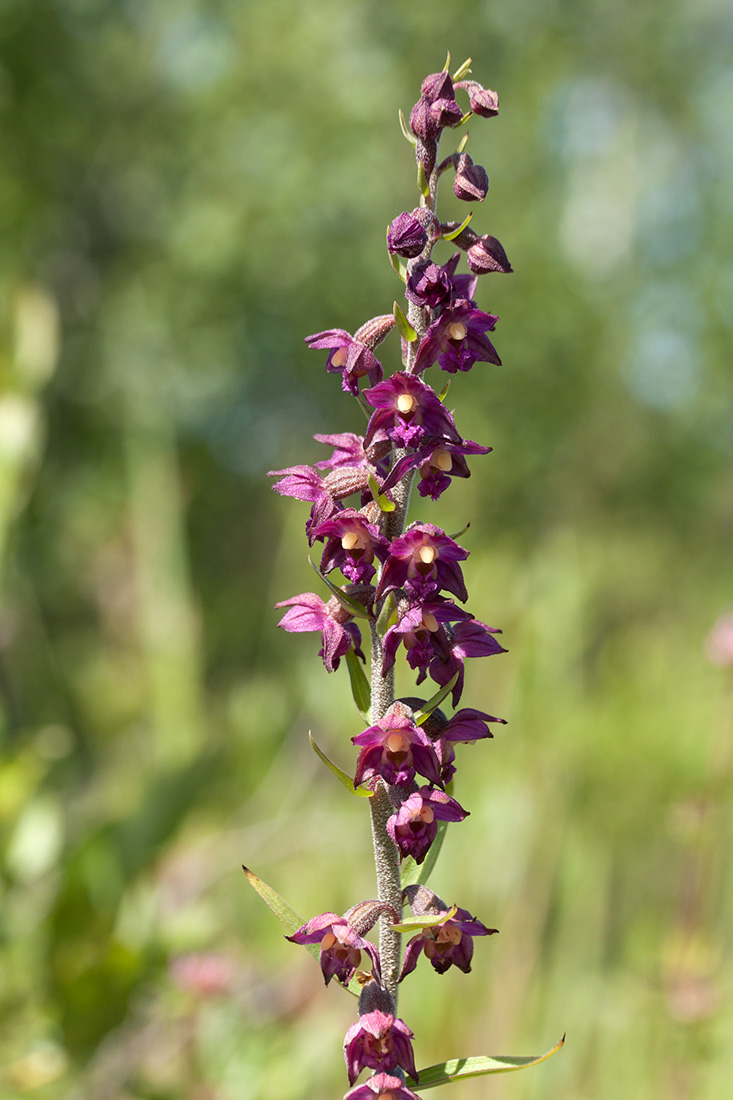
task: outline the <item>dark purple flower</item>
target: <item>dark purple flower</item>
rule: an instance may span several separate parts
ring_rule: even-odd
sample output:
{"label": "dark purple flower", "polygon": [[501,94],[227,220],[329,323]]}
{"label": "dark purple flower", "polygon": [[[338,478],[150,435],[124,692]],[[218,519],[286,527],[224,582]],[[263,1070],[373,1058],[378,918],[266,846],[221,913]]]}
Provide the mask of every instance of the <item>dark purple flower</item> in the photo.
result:
{"label": "dark purple flower", "polygon": [[367,376],[372,386],[382,379],[383,373],[381,364],[374,355],[372,349],[380,343],[395,324],[394,318],[391,314],[370,319],[352,337],[347,331],[338,329],[328,330],[306,337],[305,341],[311,349],[331,349],[327,361],[326,369],[330,372],[343,374],[342,385],[344,391],[357,395],[360,378]]}
{"label": "dark purple flower", "polygon": [[457,443],[462,442],[451,416],[432,389],[413,375],[397,371],[389,379],[364,392],[364,397],[371,406],[377,410],[370,419],[367,430],[366,443],[387,439],[398,446],[407,447],[418,447],[427,439],[444,439]]}
{"label": "dark purple flower", "polygon": [[357,933],[346,918],[331,912],[326,912],[312,919],[302,926],[291,936],[285,937],[291,942],[302,945],[320,943],[320,963],[326,986],[333,977],[347,987],[361,963],[361,952],[365,951],[371,960],[373,970],[378,976],[380,972],[379,954],[376,947]]}
{"label": "dark purple flower", "polygon": [[380,1073],[371,1077],[364,1083],[353,1088],[344,1096],[344,1100],[375,1100],[375,1096],[379,1100],[421,1100],[418,1096],[405,1086],[401,1078],[384,1073]]}
{"label": "dark purple flower", "polygon": [[[461,256],[461,252],[457,250],[443,266],[443,270],[449,277],[451,284],[451,295],[453,300],[460,299],[468,302],[475,307],[474,297],[478,280],[477,275],[464,273],[456,274],[456,268]],[[453,228],[458,227],[454,224]]]}
{"label": "dark purple flower", "polygon": [[454,301],[441,311],[440,315],[429,326],[419,346],[414,367],[415,373],[420,373],[437,361],[442,369],[450,373],[469,370],[476,361],[489,362],[501,366],[501,360],[492,344],[484,334],[488,331],[493,331],[498,318],[476,308],[473,302],[459,299]]}
{"label": "dark purple flower", "polygon": [[465,973],[470,971],[473,952],[473,937],[494,934],[499,930],[488,928],[464,909],[458,907],[453,915],[449,916],[451,908],[426,886],[409,886],[404,889],[414,916],[437,916],[444,914],[445,918],[440,924],[426,927],[407,943],[400,978],[400,982],[415,968],[419,955],[423,951],[437,973],[442,974],[454,965]]}
{"label": "dark purple flower", "polygon": [[352,617],[334,595],[326,604],[317,594],[305,593],[275,604],[276,608],[285,607],[290,608],[277,625],[289,632],[301,632],[320,631],[322,636],[322,647],[319,653],[328,672],[333,672],[338,666],[341,658],[353,647],[357,656],[364,660],[360,647],[361,634]]}
{"label": "dark purple flower", "polygon": [[415,725],[404,704],[395,703],[378,722],[352,739],[353,743],[361,748],[354,782],[356,786],[380,776],[386,783],[406,787],[412,783],[417,772],[437,786],[442,786],[437,758],[432,743],[424,732]]}
{"label": "dark purple flower", "polygon": [[489,627],[484,623],[475,619],[445,627],[443,638],[444,651],[435,657],[431,663],[429,671],[432,679],[441,686],[447,684],[457,672],[458,679],[452,691],[453,706],[457,705],[462,693],[464,677],[464,659],[487,656],[506,651],[493,636],[501,630]]}
{"label": "dark purple flower", "polygon": [[483,201],[488,191],[489,183],[487,173],[483,167],[475,164],[467,153],[455,154],[454,162],[455,166],[454,190],[455,196],[463,201]]}
{"label": "dark purple flower", "polygon": [[384,655],[382,672],[384,676],[394,664],[396,651],[401,641],[407,650],[407,661],[411,668],[420,670],[419,684],[424,679],[431,660],[444,649],[444,643],[436,650],[432,639],[441,632],[441,622],[452,622],[472,619],[471,615],[452,601],[437,597],[431,600],[418,601],[408,606],[407,610],[402,613],[398,622],[387,630],[383,640]]}
{"label": "dark purple flower", "polygon": [[468,558],[468,552],[433,524],[419,524],[412,527],[402,536],[392,541],[389,556],[384,567],[377,594],[378,598],[392,589],[404,588],[410,598],[415,600],[426,599],[442,590],[451,592],[464,602],[468,598],[461,570],[457,563]]}
{"label": "dark purple flower", "polygon": [[409,301],[419,306],[426,306],[432,309],[437,308],[449,302],[452,290],[450,278],[443,268],[429,260],[425,260],[416,264],[408,279],[405,293]]}
{"label": "dark purple flower", "polygon": [[419,256],[426,246],[428,239],[426,229],[412,213],[402,212],[390,224],[387,235],[387,243],[389,252],[407,258],[413,258]]}
{"label": "dark purple flower", "polygon": [[478,275],[493,272],[512,273],[513,269],[503,247],[495,237],[486,234],[473,242],[467,250],[467,262],[471,271]]}
{"label": "dark purple flower", "polygon": [[343,575],[355,583],[369,583],[376,572],[373,563],[375,556],[381,561],[386,560],[389,552],[389,544],[376,526],[368,522],[362,514],[352,509],[344,509],[331,519],[310,530],[313,540],[326,539],[320,567],[323,574],[337,568],[341,569]]}
{"label": "dark purple flower", "polygon": [[384,1073],[388,1073],[400,1067],[414,1079],[417,1075],[411,1041],[414,1035],[402,1020],[389,1013],[376,1010],[360,1016],[359,1021],[351,1026],[346,1034],[344,1042],[344,1054],[349,1082],[352,1086],[362,1070],[366,1067]]}
{"label": "dark purple flower", "polygon": [[422,863],[437,834],[437,821],[442,820],[455,822],[464,820],[468,814],[457,801],[444,792],[427,787],[423,787],[409,795],[402,803],[397,812],[387,820],[387,831],[403,857],[412,856],[416,863]]}
{"label": "dark purple flower", "polygon": [[410,469],[418,469],[419,475],[418,490],[421,496],[437,500],[444,491],[448,488],[453,477],[468,478],[471,474],[463,456],[467,454],[488,454],[493,448],[481,446],[471,441],[464,440],[459,444],[442,441],[424,444],[416,451],[405,456],[396,463],[381,488],[383,493],[395,486]]}

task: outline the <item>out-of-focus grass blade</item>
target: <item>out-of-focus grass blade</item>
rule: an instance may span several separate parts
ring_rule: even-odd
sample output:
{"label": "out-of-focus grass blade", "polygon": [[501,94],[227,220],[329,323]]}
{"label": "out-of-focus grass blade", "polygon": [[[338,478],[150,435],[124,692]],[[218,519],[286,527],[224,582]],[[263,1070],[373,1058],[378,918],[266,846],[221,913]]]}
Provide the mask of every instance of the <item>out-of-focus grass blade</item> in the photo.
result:
{"label": "out-of-focus grass blade", "polygon": [[407,1077],[407,1083],[410,1088],[417,1086],[422,1090],[468,1078],[491,1074],[509,1072],[534,1066],[548,1059],[561,1049],[565,1041],[564,1037],[550,1050],[539,1056],[520,1057],[504,1056],[477,1056],[450,1060],[418,1071],[418,1080]]}
{"label": "out-of-focus grass blade", "polygon": [[312,735],[309,730],[309,739],[312,747],[319,758],[326,766],[346,788],[352,794],[362,797],[371,797],[371,793],[368,789],[356,787],[350,777],[332,761],[325,754],[316,743]]}

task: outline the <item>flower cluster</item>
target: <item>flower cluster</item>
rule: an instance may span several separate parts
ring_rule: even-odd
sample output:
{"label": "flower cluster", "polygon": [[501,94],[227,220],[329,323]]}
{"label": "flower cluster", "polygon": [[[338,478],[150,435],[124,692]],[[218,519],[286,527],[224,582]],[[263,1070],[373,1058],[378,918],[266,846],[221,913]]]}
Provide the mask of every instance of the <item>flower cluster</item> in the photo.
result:
{"label": "flower cluster", "polygon": [[[474,938],[495,933],[463,908],[447,904],[424,885],[423,867],[401,892],[382,879],[385,860],[398,871],[422,866],[446,823],[463,821],[469,814],[452,795],[457,745],[491,738],[490,724],[503,721],[483,711],[462,706],[465,660],[503,653],[496,631],[465,608],[468,594],[462,568],[469,551],[433,522],[406,523],[410,489],[415,481],[420,497],[436,501],[455,479],[470,476],[467,460],[492,449],[463,437],[441,394],[425,377],[436,366],[436,382],[482,363],[502,363],[491,339],[498,317],[478,308],[474,296],[480,274],[512,271],[503,249],[494,236],[479,236],[465,224],[441,223],[436,212],[438,180],[452,171],[454,194],[464,202],[483,202],[489,186],[488,173],[465,152],[465,140],[441,162],[437,151],[444,130],[462,125],[473,115],[490,118],[498,113],[497,94],[464,77],[467,65],[453,79],[447,70],[427,77],[409,119],[421,193],[418,208],[398,214],[387,230],[387,250],[404,285],[404,305],[368,320],[352,334],[340,329],[327,329],[306,338],[309,348],[327,351],[326,370],[341,374],[343,390],[356,398],[369,417],[364,436],[348,432],[314,437],[332,450],[325,460],[273,472],[276,492],[311,504],[306,530],[309,545],[321,544],[320,573],[330,594],[302,593],[276,605],[287,610],[278,624],[288,632],[319,632],[323,664],[332,673],[345,657],[354,683],[365,682],[360,622],[370,632],[372,652],[371,709],[360,706],[368,727],[350,739],[357,750],[352,785],[369,791],[377,855],[380,900],[361,902],[342,916],[327,911],[305,923],[287,938],[298,944],[318,945],[324,981],[360,982],[359,1020],[348,1030],[343,1047],[350,1086],[366,1068],[373,1076],[347,1093],[347,1100],[416,1100],[404,1080],[418,1081],[410,1029],[396,1014],[398,983],[414,970],[422,953],[439,975],[453,966],[470,971]],[[429,677],[437,685],[432,699],[394,697],[393,671],[400,648],[419,685]],[[374,352],[395,328],[401,339],[401,367],[388,373]],[[433,260],[433,249],[443,239],[459,247],[443,264]],[[380,949],[365,936],[380,923]],[[400,934],[411,931],[400,967]],[[462,251],[467,255],[468,273],[457,272]],[[467,111],[455,99],[459,91],[468,95]],[[453,706],[451,717],[438,707],[447,698]],[[413,914],[401,928],[404,903]]]}

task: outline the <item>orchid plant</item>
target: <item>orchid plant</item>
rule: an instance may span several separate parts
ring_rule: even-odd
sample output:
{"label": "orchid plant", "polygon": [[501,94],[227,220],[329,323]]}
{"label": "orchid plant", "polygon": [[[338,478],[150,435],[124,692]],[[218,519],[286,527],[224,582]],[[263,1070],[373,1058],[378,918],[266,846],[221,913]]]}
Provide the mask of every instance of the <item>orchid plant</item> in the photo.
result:
{"label": "orchid plant", "polygon": [[[314,436],[333,453],[313,466],[301,465],[273,472],[275,492],[311,503],[306,532],[309,545],[323,544],[317,572],[326,592],[296,595],[276,605],[286,610],[279,624],[286,632],[319,632],[323,664],[330,674],[346,664],[355,704],[367,727],[350,739],[358,752],[348,775],[311,740],[316,753],[349,791],[366,799],[370,810],[378,897],[357,902],[343,916],[327,910],[304,922],[273,889],[245,867],[250,882],[289,929],[288,939],[316,953],[326,985],[333,979],[358,995],[358,1017],[343,1042],[350,1100],[416,1100],[414,1092],[465,1077],[520,1069],[546,1059],[563,1044],[538,1057],[466,1057],[417,1070],[411,1028],[397,1015],[399,986],[425,958],[439,976],[453,966],[468,974],[476,940],[497,932],[457,904],[447,903],[427,886],[448,824],[464,821],[469,812],[453,797],[457,745],[492,738],[491,726],[504,721],[482,710],[462,706],[465,661],[504,653],[498,633],[464,607],[468,594],[461,565],[469,552],[436,525],[407,519],[413,485],[421,498],[439,499],[454,479],[470,477],[467,459],[492,449],[463,437],[445,403],[450,377],[479,363],[502,363],[490,338],[498,318],[478,308],[474,296],[480,275],[513,271],[497,238],[476,233],[466,220],[441,222],[437,212],[438,184],[444,173],[452,173],[454,194],[465,202],[483,202],[488,190],[487,172],[466,153],[467,132],[450,155],[438,158],[443,131],[463,128],[471,117],[492,118],[498,114],[498,96],[469,77],[470,59],[450,76],[450,56],[443,71],[426,76],[407,125],[400,112],[403,133],[416,150],[418,207],[398,215],[387,229],[387,248],[395,272],[404,285],[404,304],[364,322],[353,334],[333,328],[305,338],[309,348],[328,352],[326,370],[341,375],[343,391],[354,398],[369,419],[364,436],[348,432]],[[399,654],[416,674],[417,686],[430,679],[437,689],[430,695],[395,698],[394,671]],[[396,329],[401,341],[401,368],[387,376],[374,350]],[[459,249],[442,265],[432,260],[433,249],[440,240],[452,241]],[[371,639],[370,676],[365,675],[362,630]],[[469,98],[466,111],[456,100],[458,91]],[[379,946],[366,937],[379,925]],[[437,366],[435,386],[424,376]],[[464,252],[469,272],[457,271]],[[362,1084],[355,1083],[364,1069],[371,1074]],[[331,579],[338,569],[345,583]]]}

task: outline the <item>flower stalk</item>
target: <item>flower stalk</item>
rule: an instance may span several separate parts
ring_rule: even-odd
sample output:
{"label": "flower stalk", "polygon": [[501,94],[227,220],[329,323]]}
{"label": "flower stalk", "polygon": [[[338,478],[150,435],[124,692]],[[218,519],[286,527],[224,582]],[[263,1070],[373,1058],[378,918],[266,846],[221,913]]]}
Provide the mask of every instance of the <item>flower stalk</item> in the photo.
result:
{"label": "flower stalk", "polygon": [[[395,217],[387,231],[387,248],[404,285],[405,305],[370,319],[354,330],[328,329],[305,338],[310,348],[327,352],[326,370],[341,375],[343,392],[355,398],[370,418],[364,437],[347,431],[315,438],[333,449],[330,459],[274,472],[276,492],[311,504],[306,530],[309,545],[324,544],[318,572],[331,596],[304,593],[277,604],[288,609],[278,624],[288,632],[315,631],[322,636],[320,655],[329,674],[346,658],[356,707],[369,725],[350,739],[358,751],[353,780],[316,747],[320,757],[345,786],[369,800],[378,898],[358,903],[341,916],[328,910],[299,925],[287,903],[248,871],[250,881],[291,931],[288,939],[317,952],[325,982],[360,983],[358,1021],[348,1031],[344,1046],[351,1100],[419,1100],[410,1089],[425,1073],[431,1085],[454,1079],[448,1063],[417,1072],[410,1028],[396,1015],[399,985],[425,957],[438,975],[453,967],[470,972],[475,940],[495,933],[466,909],[446,902],[426,886],[447,824],[463,822],[469,814],[453,796],[458,745],[492,738],[490,725],[504,720],[467,706],[447,716],[442,706],[459,707],[464,687],[466,660],[504,653],[493,629],[463,606],[469,596],[462,569],[469,551],[432,522],[407,520],[414,486],[422,503],[437,501],[454,479],[471,476],[466,457],[489,454],[491,448],[463,438],[444,402],[441,374],[467,372],[477,363],[502,364],[488,336],[498,318],[477,308],[474,296],[480,275],[512,272],[504,249],[492,235],[479,236],[465,221],[440,223],[437,215],[438,181],[452,172],[454,193],[460,201],[483,203],[489,187],[488,173],[465,152],[467,133],[452,152],[438,163],[438,146],[446,131],[462,127],[472,116],[488,118],[498,115],[497,94],[467,77],[469,61],[452,77],[446,68],[425,78],[404,133],[416,151],[419,205]],[[395,697],[395,665],[400,654],[420,685],[430,677],[434,686],[427,696]],[[401,339],[401,362],[387,375],[375,351],[397,326]],[[442,239],[459,247],[445,263],[435,262],[432,253]],[[362,629],[367,624],[371,650],[369,679],[363,670]],[[506,1062],[479,1058],[480,1072],[506,1072]],[[361,1085],[354,1085],[364,1067],[376,1071]],[[457,273],[462,251],[467,254],[468,273]],[[456,91],[469,95],[467,111],[456,101]],[[378,924],[379,947],[366,937]],[[512,1059],[511,1069],[539,1059]],[[338,569],[346,582],[339,586],[330,575]],[[430,370],[438,372],[434,387],[425,380]],[[402,935],[411,936],[402,955]]]}

